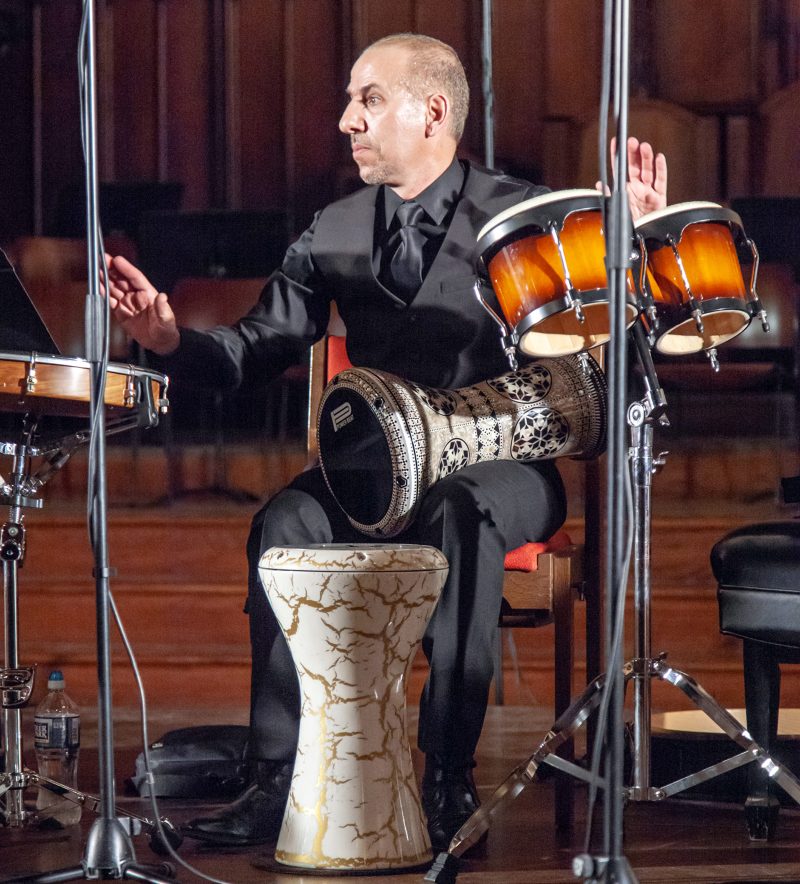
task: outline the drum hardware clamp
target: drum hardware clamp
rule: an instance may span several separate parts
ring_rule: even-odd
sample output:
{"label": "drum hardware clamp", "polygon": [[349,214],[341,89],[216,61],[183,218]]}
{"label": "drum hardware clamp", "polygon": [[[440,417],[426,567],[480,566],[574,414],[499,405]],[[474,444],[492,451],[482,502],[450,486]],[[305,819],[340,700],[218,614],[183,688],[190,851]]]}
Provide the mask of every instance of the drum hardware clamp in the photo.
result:
{"label": "drum hardware clamp", "polygon": [[[703,335],[705,331],[702,318],[702,310],[700,304],[694,296],[683,262],[678,249],[678,245],[673,235],[668,233],[666,240],[674,255],[688,299],[688,304],[691,315],[694,319],[699,334]],[[714,364],[714,360],[712,360],[712,365]]]}
{"label": "drum hardware clamp", "polygon": [[751,305],[753,308],[753,317],[759,319],[764,333],[768,333],[770,329],[767,313],[760,300],[757,293],[755,283],[757,277],[760,264],[760,257],[756,246],[754,240],[746,237],[746,243],[750,247],[753,258],[753,268],[751,273],[750,290],[752,297]]}
{"label": "drum hardware clamp", "polygon": [[36,366],[37,352],[32,352],[26,376],[24,380],[25,392],[27,394],[34,394],[38,380]]}
{"label": "drum hardware clamp", "polygon": [[514,330],[510,331],[505,322],[499,317],[494,309],[487,303],[482,294],[480,281],[476,280],[473,287],[474,294],[480,304],[495,322],[499,326],[500,334],[501,347],[506,357],[512,371],[516,371],[519,367],[516,355],[516,349],[518,342],[518,337]]}
{"label": "drum hardware clamp", "polygon": [[16,708],[25,706],[29,700],[34,685],[36,668],[35,664],[31,666],[0,669],[0,693],[2,697],[1,708]]}
{"label": "drum hardware clamp", "polygon": [[564,283],[568,305],[572,308],[579,323],[585,324],[585,316],[583,312],[581,299],[575,296],[576,290],[572,282],[568,266],[561,241],[558,232],[557,226],[555,222],[551,221],[548,228],[551,236],[555,244],[564,275]]}
{"label": "drum hardware clamp", "polygon": [[631,256],[631,263],[639,262],[639,291],[644,305],[644,312],[647,318],[647,336],[650,347],[654,347],[657,339],[657,332],[660,324],[656,306],[647,285],[647,275],[648,253],[644,237],[637,233],[636,238],[639,246],[638,251],[634,249]]}
{"label": "drum hardware clamp", "polygon": [[135,380],[134,366],[128,365],[128,373],[125,384],[123,403],[125,407],[131,408],[136,404],[137,398],[136,394],[137,392]]}

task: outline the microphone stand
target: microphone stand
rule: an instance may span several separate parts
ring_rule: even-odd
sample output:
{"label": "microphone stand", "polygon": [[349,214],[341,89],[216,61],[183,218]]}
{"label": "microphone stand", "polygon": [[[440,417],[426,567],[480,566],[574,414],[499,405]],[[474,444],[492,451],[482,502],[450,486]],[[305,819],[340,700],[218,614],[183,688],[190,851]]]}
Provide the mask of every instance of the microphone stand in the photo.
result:
{"label": "microphone stand", "polygon": [[[626,590],[626,526],[624,493],[628,470],[625,443],[627,384],[627,362],[626,305],[627,279],[631,264],[632,223],[627,198],[628,165],[627,160],[630,7],[629,0],[611,0],[613,4],[614,65],[613,74],[617,149],[616,153],[614,183],[607,215],[607,252],[606,261],[609,295],[610,342],[608,347],[609,363],[609,419],[606,510],[607,522],[605,575],[606,595],[606,665],[609,712],[605,734],[606,743],[604,805],[604,856],[600,862],[601,873],[596,880],[634,884],[637,880],[623,852],[624,775],[625,733],[624,713],[625,685],[623,673],[622,642],[614,638],[623,634],[624,604],[619,603]],[[585,871],[594,872],[595,862]]]}
{"label": "microphone stand", "polygon": [[171,884],[175,869],[167,862],[154,867],[137,865],[133,845],[126,829],[115,813],[115,797],[109,630],[110,593],[109,582],[112,571],[109,565],[107,534],[107,502],[105,440],[105,382],[108,359],[108,303],[100,294],[101,235],[98,210],[95,37],[94,0],[83,0],[80,64],[82,111],[81,125],[86,169],[87,252],[89,286],[86,305],[86,336],[87,360],[91,365],[91,431],[87,512],[89,520],[94,557],[98,682],[98,758],[100,779],[99,814],[88,835],[84,856],[79,866],[13,880],[46,884],[80,879],[87,880],[127,878],[159,884]]}

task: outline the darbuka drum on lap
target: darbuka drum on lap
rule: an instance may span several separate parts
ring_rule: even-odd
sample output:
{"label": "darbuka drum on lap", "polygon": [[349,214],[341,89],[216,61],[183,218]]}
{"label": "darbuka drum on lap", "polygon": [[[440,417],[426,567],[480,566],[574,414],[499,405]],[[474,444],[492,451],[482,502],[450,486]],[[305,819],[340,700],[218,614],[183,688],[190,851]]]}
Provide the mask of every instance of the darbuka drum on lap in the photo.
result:
{"label": "darbuka drum on lap", "polygon": [[363,368],[346,369],[334,378],[323,393],[318,414],[318,437],[321,465],[328,487],[352,525],[362,532],[377,537],[395,536],[412,522],[425,491],[442,478],[475,462],[502,459],[529,461],[566,456],[592,458],[605,447],[607,409],[605,377],[589,353],[533,363],[480,384],[451,391],[424,387],[385,372]]}
{"label": "darbuka drum on lap", "polygon": [[[520,352],[533,357],[554,357],[577,353],[606,343],[610,336],[607,275],[605,265],[606,250],[602,213],[602,196],[594,190],[569,190],[547,194],[521,203],[501,213],[486,224],[478,234],[477,247],[481,265],[490,282]],[[633,277],[629,275],[626,313],[629,326],[638,314]]]}
{"label": "darbuka drum on lap", "polygon": [[431,861],[430,843],[418,793],[407,732],[405,687],[413,658],[447,576],[447,559],[433,547],[398,544],[322,544],[296,548],[274,547],[263,554],[259,567],[262,584],[289,646],[298,673],[302,706],[296,759],[287,806],[274,857],[280,863],[301,868],[346,871],[372,871],[405,868]]}

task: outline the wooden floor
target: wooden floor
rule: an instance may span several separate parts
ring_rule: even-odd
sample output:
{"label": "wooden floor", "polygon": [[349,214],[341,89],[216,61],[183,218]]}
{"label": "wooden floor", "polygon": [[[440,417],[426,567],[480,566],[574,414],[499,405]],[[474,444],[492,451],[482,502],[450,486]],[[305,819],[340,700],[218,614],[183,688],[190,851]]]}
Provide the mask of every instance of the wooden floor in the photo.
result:
{"label": "wooden floor", "polygon": [[[624,854],[639,882],[723,882],[800,881],[800,809],[782,808],[777,840],[765,846],[748,842],[741,809],[737,804],[673,799],[663,803],[631,804],[625,811]],[[462,862],[457,879],[468,884],[554,884],[576,880],[570,871],[573,857],[584,850],[586,791],[577,788],[576,825],[572,836],[557,837],[552,822],[553,781],[533,784],[502,810],[492,826],[484,854]],[[476,773],[480,793],[485,799],[516,765],[532,753],[549,724],[529,708],[509,706],[491,708],[479,751]],[[31,829],[0,831],[0,881],[78,865],[84,855],[86,835],[94,817],[86,813],[80,827],[52,834]],[[187,839],[180,848],[180,856],[209,876],[234,884],[250,882],[293,884],[342,881],[340,877],[271,872],[253,864],[271,856],[268,849],[209,850]],[[149,816],[149,804],[125,795],[122,782],[131,772],[136,751],[134,723],[126,718],[115,729],[118,806]],[[197,801],[161,801],[161,813],[176,825],[212,807]],[[89,747],[83,750],[80,781],[84,790],[96,789],[97,777],[93,735],[89,726],[87,736]],[[142,835],[134,839],[137,862],[159,862]],[[424,871],[380,876],[387,882],[422,882]],[[174,715],[152,722],[156,731],[185,723]],[[179,881],[192,881],[192,873],[180,869]],[[602,811],[598,815],[598,830],[602,832]]]}

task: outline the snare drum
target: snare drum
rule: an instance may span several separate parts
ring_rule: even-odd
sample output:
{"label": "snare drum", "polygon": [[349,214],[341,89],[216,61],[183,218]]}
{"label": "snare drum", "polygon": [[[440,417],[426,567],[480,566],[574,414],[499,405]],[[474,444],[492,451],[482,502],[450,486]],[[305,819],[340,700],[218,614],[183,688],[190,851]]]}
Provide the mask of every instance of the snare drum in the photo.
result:
{"label": "snare drum", "polygon": [[585,354],[531,364],[486,382],[454,391],[425,388],[384,372],[361,368],[348,369],[338,374],[323,392],[318,415],[318,440],[321,465],[328,487],[353,526],[364,533],[379,537],[393,536],[411,524],[425,491],[438,480],[477,461],[504,459],[527,461],[565,456],[591,458],[603,450],[606,434],[606,390],[604,374],[590,355]]}
{"label": "snare drum", "polygon": [[[601,196],[597,191],[585,189],[554,192],[526,201],[499,214],[480,230],[477,246],[481,264],[490,281],[504,315],[523,353],[537,357],[554,357],[577,353],[608,342],[610,335],[608,289],[605,261],[606,251],[601,208]],[[627,326],[631,325],[638,315],[634,283],[630,276],[626,308]]]}
{"label": "snare drum", "polygon": [[[90,412],[92,364],[84,359],[72,357],[44,355],[33,352],[0,352],[0,411],[31,414],[35,417],[71,417],[88,419]],[[109,363],[107,368],[104,398],[109,423],[121,420],[148,427],[158,423],[159,414],[166,412],[168,405],[166,394],[168,383],[166,376],[147,369],[131,365]]]}
{"label": "snare drum", "polygon": [[[655,348],[665,355],[680,356],[714,348],[741,334],[762,309],[756,293],[758,257],[754,244],[746,237],[740,217],[735,212],[710,202],[681,203],[643,216],[634,224],[642,255],[641,290]],[[749,278],[749,286],[745,281],[745,269]]]}

